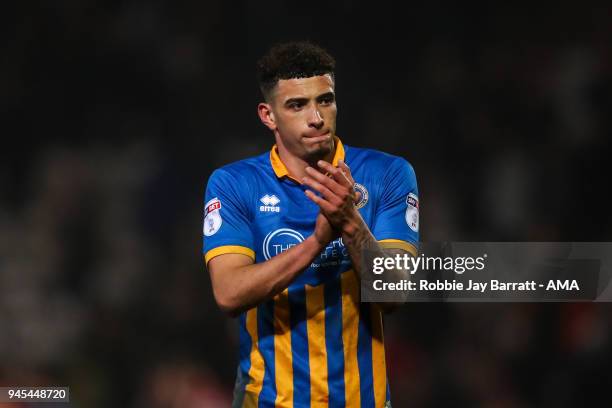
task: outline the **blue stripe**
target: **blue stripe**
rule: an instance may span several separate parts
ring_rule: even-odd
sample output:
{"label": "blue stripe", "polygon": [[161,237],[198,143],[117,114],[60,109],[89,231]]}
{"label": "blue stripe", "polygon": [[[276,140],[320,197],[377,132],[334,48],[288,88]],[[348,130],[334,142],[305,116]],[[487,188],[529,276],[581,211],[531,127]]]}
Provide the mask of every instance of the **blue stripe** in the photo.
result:
{"label": "blue stripe", "polygon": [[248,381],[244,381],[245,385],[242,391],[244,395],[246,384],[251,381],[248,376],[249,371],[251,366],[250,355],[251,350],[252,346],[252,340],[247,330],[246,325],[246,318],[247,312],[245,312],[240,315],[239,326],[239,338],[240,342],[239,353],[239,364],[243,379],[248,379]]}
{"label": "blue stripe", "polygon": [[293,395],[295,407],[310,407],[311,396],[310,393],[310,373],[306,316],[306,310],[305,287],[294,288],[289,288],[289,301],[291,306],[290,315],[293,376]]}
{"label": "blue stripe", "polygon": [[325,283],[324,293],[325,307],[326,312],[325,317],[325,332],[327,351],[329,402],[329,408],[345,408],[345,402],[344,363],[344,356],[342,336],[342,305],[341,298],[340,275],[338,277]]}
{"label": "blue stripe", "polygon": [[370,307],[370,303],[361,303],[360,307],[360,311],[358,335],[358,363],[360,379],[361,408],[375,408],[375,402],[373,386],[372,350],[372,331]]}
{"label": "blue stripe", "polygon": [[386,400],[389,401],[391,400],[390,388],[389,383],[387,378],[386,396]]}
{"label": "blue stripe", "polygon": [[274,407],[276,396],[275,371],[274,338],[274,301],[270,300],[258,306],[258,321],[259,347],[265,363],[265,370],[262,389],[259,396],[259,408]]}

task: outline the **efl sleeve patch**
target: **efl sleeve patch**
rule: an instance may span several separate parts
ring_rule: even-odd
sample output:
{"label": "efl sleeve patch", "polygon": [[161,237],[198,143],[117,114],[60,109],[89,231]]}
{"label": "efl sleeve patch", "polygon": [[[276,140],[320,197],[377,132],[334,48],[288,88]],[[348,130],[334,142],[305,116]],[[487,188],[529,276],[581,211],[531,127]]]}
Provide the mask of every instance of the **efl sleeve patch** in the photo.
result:
{"label": "efl sleeve patch", "polygon": [[216,197],[206,203],[205,208],[203,231],[205,236],[211,236],[215,234],[220,228],[222,224],[222,218],[220,213],[221,205],[221,201]]}
{"label": "efl sleeve patch", "polygon": [[406,200],[407,206],[405,214],[405,219],[407,223],[411,230],[418,233],[419,227],[419,203],[417,195],[413,193],[409,193]]}

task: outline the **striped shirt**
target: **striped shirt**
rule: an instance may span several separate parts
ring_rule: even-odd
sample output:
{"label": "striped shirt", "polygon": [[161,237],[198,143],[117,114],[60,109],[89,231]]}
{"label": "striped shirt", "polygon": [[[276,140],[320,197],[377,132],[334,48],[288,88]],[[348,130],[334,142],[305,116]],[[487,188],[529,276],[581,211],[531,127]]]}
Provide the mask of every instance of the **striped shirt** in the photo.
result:
{"label": "striped shirt", "polygon": [[[372,304],[360,302],[360,284],[352,265],[347,249],[340,238],[331,242],[285,290],[273,298],[241,314],[239,321],[240,340],[239,361],[234,407],[384,407],[390,399],[386,370],[382,315]],[[256,263],[263,262],[301,242],[313,232],[319,208],[303,194],[307,187],[292,179],[274,147],[269,153],[230,164],[214,171],[209,180],[206,191],[204,213],[204,256],[206,262],[218,255],[229,253],[243,254],[253,258]],[[418,239],[418,193],[415,174],[410,164],[404,159],[377,151],[346,146],[337,138],[334,165],[342,158],[349,166],[361,198],[356,205],[375,238],[386,246],[404,249],[414,254]]]}

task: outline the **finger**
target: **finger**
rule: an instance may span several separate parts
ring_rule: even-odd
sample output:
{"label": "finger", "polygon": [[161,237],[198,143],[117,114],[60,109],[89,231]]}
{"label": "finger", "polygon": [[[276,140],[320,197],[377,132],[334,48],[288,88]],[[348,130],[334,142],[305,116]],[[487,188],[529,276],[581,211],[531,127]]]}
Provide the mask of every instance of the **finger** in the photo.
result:
{"label": "finger", "polygon": [[336,194],[341,196],[346,195],[349,191],[345,186],[338,184],[335,180],[328,177],[322,174],[322,173],[311,167],[307,167],[306,171],[309,176],[328,188]]}
{"label": "finger", "polygon": [[317,164],[321,169],[331,175],[336,182],[343,186],[347,188],[351,188],[352,184],[346,177],[341,170],[333,166],[329,163],[322,160],[320,160]]}
{"label": "finger", "polygon": [[354,202],[357,203],[361,199],[362,195],[362,193],[356,190],[355,189],[354,187],[356,183],[355,182],[350,171],[350,169],[346,163],[342,160],[338,160],[338,166],[344,175],[349,181],[351,183],[353,194],[354,192]]}
{"label": "finger", "polygon": [[350,173],[350,170],[342,160],[338,160],[338,168],[332,168],[334,169],[332,173],[336,181],[349,189],[349,193],[353,194],[353,189],[354,181]]}
{"label": "finger", "polygon": [[304,177],[302,180],[303,184],[320,193],[325,199],[338,206],[342,204],[342,199],[335,194],[328,188],[322,184],[315,180],[309,177]]}
{"label": "finger", "polygon": [[320,208],[323,212],[328,214],[329,213],[333,212],[334,208],[331,203],[318,196],[311,191],[309,190],[305,190],[304,192],[307,197],[320,207]]}
{"label": "finger", "polygon": [[349,167],[348,166],[343,160],[339,160],[338,162],[338,166],[343,173],[347,178],[351,184],[351,186],[355,184],[355,182],[352,176],[352,174]]}

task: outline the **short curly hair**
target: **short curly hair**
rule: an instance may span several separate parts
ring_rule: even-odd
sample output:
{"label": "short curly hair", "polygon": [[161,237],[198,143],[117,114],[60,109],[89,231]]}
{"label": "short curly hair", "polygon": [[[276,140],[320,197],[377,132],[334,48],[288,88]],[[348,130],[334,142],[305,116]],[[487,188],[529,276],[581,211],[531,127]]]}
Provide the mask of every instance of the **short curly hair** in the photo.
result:
{"label": "short curly hair", "polygon": [[333,57],[325,50],[319,46],[307,41],[281,43],[274,46],[257,62],[257,79],[264,98],[268,99],[270,92],[277,84],[280,79],[304,78],[321,75],[329,74],[334,78],[335,62]]}

